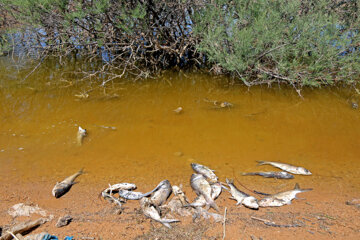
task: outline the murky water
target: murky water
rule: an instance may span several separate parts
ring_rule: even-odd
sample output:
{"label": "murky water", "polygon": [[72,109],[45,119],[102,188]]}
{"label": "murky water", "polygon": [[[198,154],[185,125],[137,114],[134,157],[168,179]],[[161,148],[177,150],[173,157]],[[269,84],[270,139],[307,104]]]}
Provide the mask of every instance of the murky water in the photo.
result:
{"label": "murky water", "polygon": [[[81,83],[74,84],[68,79],[65,72],[58,72],[55,65],[50,69],[41,67],[33,74],[25,79],[31,68],[18,73],[10,59],[2,59],[0,69],[0,173],[3,177],[20,179],[24,181],[57,180],[83,167],[89,173],[84,182],[111,182],[130,181],[156,183],[165,178],[175,181],[188,182],[191,172],[190,163],[194,161],[211,166],[221,178],[235,176],[240,179],[240,172],[267,170],[275,170],[269,166],[256,167],[256,160],[280,161],[306,167],[314,173],[314,178],[298,177],[300,182],[324,180],[324,187],[341,179],[359,190],[360,164],[360,111],[352,109],[348,101],[352,96],[351,91],[343,89],[320,89],[303,91],[303,100],[291,89],[275,86],[270,89],[265,86],[261,87],[227,86],[227,79],[215,78],[204,74],[186,73],[167,73],[157,79],[136,83],[132,82],[109,85],[105,93],[98,83],[87,84]],[[89,134],[80,147],[76,143],[77,126],[86,128]],[[204,99],[233,102],[234,107],[221,109]],[[181,106],[184,113],[176,114],[173,110]],[[93,87],[86,98],[78,96]]]}

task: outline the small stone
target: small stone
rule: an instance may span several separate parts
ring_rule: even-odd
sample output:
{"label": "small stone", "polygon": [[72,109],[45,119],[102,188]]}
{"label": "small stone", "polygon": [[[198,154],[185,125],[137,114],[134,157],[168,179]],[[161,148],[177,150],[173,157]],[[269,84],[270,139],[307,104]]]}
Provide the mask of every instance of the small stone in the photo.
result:
{"label": "small stone", "polygon": [[17,149],[21,151],[25,149],[23,147],[19,147],[19,148]]}
{"label": "small stone", "polygon": [[67,226],[71,222],[73,218],[71,216],[67,215],[63,217],[61,217],[59,218],[55,226],[59,228],[62,227]]}

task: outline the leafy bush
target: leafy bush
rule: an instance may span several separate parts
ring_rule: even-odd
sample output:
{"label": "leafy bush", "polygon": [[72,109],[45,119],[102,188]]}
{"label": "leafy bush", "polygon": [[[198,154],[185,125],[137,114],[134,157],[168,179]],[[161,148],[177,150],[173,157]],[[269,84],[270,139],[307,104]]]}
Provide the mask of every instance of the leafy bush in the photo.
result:
{"label": "leafy bush", "polygon": [[290,1],[272,0],[241,0],[235,1],[217,0],[205,5],[198,13],[194,30],[195,35],[201,40],[198,49],[206,54],[210,63],[216,64],[217,68],[227,72],[235,73],[248,85],[263,83],[270,83],[274,81],[284,81],[298,87],[307,85],[316,86],[323,84],[331,84],[341,81],[351,82],[359,78],[360,66],[360,56],[359,11],[355,1],[347,1],[347,8],[345,12],[338,3],[322,0],[318,1],[308,1],[294,0]]}

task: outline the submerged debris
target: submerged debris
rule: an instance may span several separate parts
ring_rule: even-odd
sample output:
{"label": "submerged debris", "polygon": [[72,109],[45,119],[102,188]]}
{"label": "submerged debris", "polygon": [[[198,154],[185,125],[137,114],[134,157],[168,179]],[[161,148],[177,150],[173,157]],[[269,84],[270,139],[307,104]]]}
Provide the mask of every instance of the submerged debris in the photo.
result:
{"label": "submerged debris", "polygon": [[183,108],[181,107],[179,107],[173,110],[176,114],[179,114],[183,112]]}
{"label": "submerged debris", "polygon": [[83,128],[79,126],[78,128],[77,137],[77,143],[78,145],[82,145],[83,141],[83,139],[87,136],[87,132],[85,128],[84,130]]}

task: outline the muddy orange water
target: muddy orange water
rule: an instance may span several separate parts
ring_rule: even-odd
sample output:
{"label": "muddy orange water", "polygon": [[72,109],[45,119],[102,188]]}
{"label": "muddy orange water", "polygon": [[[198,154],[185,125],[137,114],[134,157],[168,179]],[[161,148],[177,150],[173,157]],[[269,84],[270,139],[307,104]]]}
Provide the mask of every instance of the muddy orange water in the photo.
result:
{"label": "muddy orange water", "polygon": [[[277,85],[247,88],[241,85],[228,84],[230,80],[197,73],[167,72],[155,79],[138,82],[108,83],[104,88],[97,82],[86,83],[52,68],[41,67],[34,73],[27,77],[32,68],[21,65],[22,70],[16,69],[10,59],[2,59],[0,79],[0,167],[1,184],[0,195],[0,225],[8,225],[13,222],[6,212],[13,205],[20,202],[30,202],[50,211],[57,217],[67,212],[83,216],[63,229],[54,228],[55,220],[42,229],[62,236],[69,235],[108,239],[130,239],[140,235],[140,239],[157,238],[143,235],[157,231],[162,226],[143,218],[141,230],[134,227],[139,221],[132,219],[124,220],[124,214],[114,216],[106,212],[98,219],[84,217],[111,207],[109,203],[99,200],[97,195],[110,183],[133,182],[137,184],[139,191],[146,191],[165,178],[174,184],[183,184],[191,199],[194,195],[189,185],[191,171],[190,162],[197,162],[209,166],[223,182],[228,178],[236,178],[235,183],[243,190],[249,192],[241,186],[239,182],[249,189],[272,193],[291,189],[297,181],[303,188],[313,188],[313,191],[298,195],[307,200],[293,200],[293,205],[256,211],[235,207],[235,201],[228,200],[229,194],[225,192],[218,200],[223,212],[225,206],[229,207],[227,239],[240,239],[256,236],[264,239],[315,238],[359,239],[360,214],[356,207],[346,205],[345,201],[360,197],[360,110],[351,108],[350,101],[356,101],[356,93],[351,90],[339,88],[307,90],[301,92],[303,99],[292,89]],[[257,171],[277,171],[272,166],[257,166],[257,160],[278,161],[305,167],[312,172],[311,176],[296,175],[294,180],[276,180],[240,175],[244,172]],[[80,183],[74,186],[69,193],[59,200],[51,196],[52,185],[84,167],[87,173],[77,179]],[[278,221],[287,221],[302,218],[306,227],[292,228],[273,228],[250,218],[256,215],[266,219],[278,213],[282,214]],[[201,239],[222,238],[223,225],[209,222],[215,226],[198,235]],[[77,142],[77,131],[79,125],[89,131],[81,146]],[[210,101],[228,101],[234,105],[230,108],[220,108]],[[245,214],[243,219],[232,218],[231,211]],[[173,110],[181,106],[184,110],[178,115]],[[138,206],[132,202],[128,214]],[[133,230],[124,231],[123,226],[133,226]],[[159,236],[166,239],[168,231]],[[116,228],[116,222],[120,222],[121,228]],[[296,215],[288,219],[286,214]]]}

